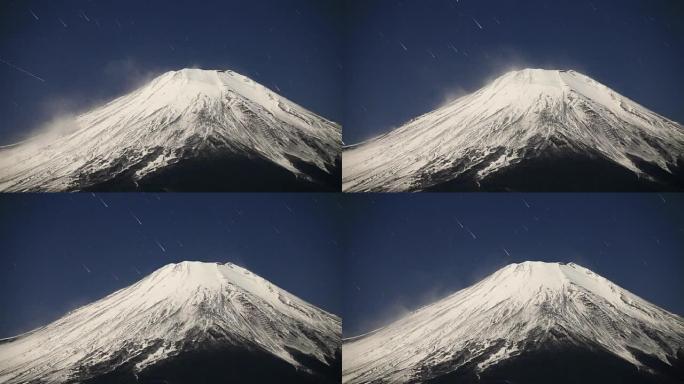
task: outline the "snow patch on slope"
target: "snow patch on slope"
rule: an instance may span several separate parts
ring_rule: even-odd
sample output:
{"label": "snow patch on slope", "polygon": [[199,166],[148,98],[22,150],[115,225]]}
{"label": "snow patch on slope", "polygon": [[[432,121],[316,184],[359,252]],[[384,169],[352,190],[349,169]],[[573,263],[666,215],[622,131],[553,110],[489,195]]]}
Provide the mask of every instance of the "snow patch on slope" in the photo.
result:
{"label": "snow patch on slope", "polygon": [[346,148],[343,154],[343,191],[404,191],[431,186],[422,184],[424,176],[448,171],[453,179],[472,169],[478,170],[477,179],[481,180],[524,159],[561,146],[579,153],[594,152],[640,176],[650,177],[631,160],[635,158],[654,164],[667,172],[681,159],[684,152],[684,127],[655,113],[588,77],[575,71],[527,69],[507,73],[472,94],[462,97],[438,109],[413,119],[399,128],[370,141]]}
{"label": "snow patch on slope", "polygon": [[186,350],[191,350],[207,341],[263,350],[298,368],[306,370],[292,355],[292,349],[326,364],[331,361],[339,345],[341,334],[341,322],[339,318],[302,300],[238,265],[195,262],[183,262],[164,266],[138,282],[93,303],[73,311],[53,323],[0,344],[0,375],[6,383],[22,383],[40,379],[46,382],[55,383],[79,377],[79,373],[103,364],[111,370],[128,361],[139,359],[135,367],[139,370]]}
{"label": "snow patch on slope", "polygon": [[537,345],[548,341],[553,342],[559,333],[566,335],[568,340],[580,346],[596,345],[636,366],[642,365],[630,350],[635,349],[655,357],[667,364],[684,344],[684,320],[636,296],[591,271],[576,264],[525,262],[504,267],[478,283],[423,308],[367,336],[353,339],[343,345],[343,383],[383,382],[405,382],[420,376],[422,368],[451,363],[453,370],[475,360],[480,371],[523,352],[518,348],[522,345]]}
{"label": "snow patch on slope", "polygon": [[84,176],[105,172],[109,178],[135,166],[138,178],[185,158],[190,158],[212,151],[256,156],[279,165],[297,175],[307,178],[292,162],[292,158],[311,164],[325,172],[331,173],[341,147],[341,127],[313,113],[246,77],[232,71],[185,69],[165,73],[133,92],[77,117],[74,131],[55,140],[44,140],[38,138],[0,150],[0,191],[58,191],[80,189],[79,181]]}

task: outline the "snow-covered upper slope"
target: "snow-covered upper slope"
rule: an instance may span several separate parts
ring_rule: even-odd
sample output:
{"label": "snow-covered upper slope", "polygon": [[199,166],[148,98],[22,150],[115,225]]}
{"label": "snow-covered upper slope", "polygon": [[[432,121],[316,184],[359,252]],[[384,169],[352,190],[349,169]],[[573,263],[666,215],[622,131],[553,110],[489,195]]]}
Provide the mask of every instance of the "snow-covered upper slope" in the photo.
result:
{"label": "snow-covered upper slope", "polygon": [[587,269],[573,263],[567,264],[536,262],[525,262],[506,266],[474,285],[450,295],[366,336],[353,339],[343,345],[343,383],[391,382],[405,382],[415,378],[421,368],[432,367],[444,362],[453,362],[453,370],[472,361],[480,361],[476,369],[483,370],[520,353],[518,346],[530,342],[535,345],[550,341],[562,334],[579,346],[596,345],[637,366],[641,365],[629,349],[636,349],[666,362],[675,357],[678,349],[684,348],[684,320],[638,297]]}
{"label": "snow-covered upper slope", "polygon": [[276,94],[267,88],[233,71],[185,69],[165,73],[133,92],[77,117],[66,135],[57,138],[40,136],[0,150],[0,191],[29,191],[34,190],[57,191],[79,189],[78,181],[81,175],[91,175],[103,170],[113,177],[118,173],[135,166],[137,177],[141,177],[176,161],[213,150],[240,154],[244,153],[274,162],[295,174],[306,177],[292,162],[292,158],[311,164],[329,173],[333,167],[341,149],[341,127]]}
{"label": "snow-covered upper slope", "polygon": [[630,157],[649,162],[667,171],[684,156],[684,127],[655,113],[588,77],[575,71],[526,69],[507,73],[474,93],[460,98],[438,109],[414,119],[389,133],[343,151],[343,191],[400,191],[422,189],[431,185],[423,185],[422,176],[450,170],[452,178],[476,168],[480,180],[520,161],[561,145],[581,153],[591,151],[641,176],[646,176]]}
{"label": "snow-covered upper slope", "polygon": [[58,383],[74,378],[76,373],[104,363],[111,369],[137,358],[136,369],[140,369],[202,343],[213,342],[263,350],[299,368],[304,369],[290,353],[294,350],[327,364],[332,360],[340,345],[341,322],[339,318],[304,301],[237,265],[196,262],[183,262],[164,266],[138,282],[93,303],[75,310],[49,325],[17,337],[0,341],[0,383],[24,383],[41,378],[41,382]]}

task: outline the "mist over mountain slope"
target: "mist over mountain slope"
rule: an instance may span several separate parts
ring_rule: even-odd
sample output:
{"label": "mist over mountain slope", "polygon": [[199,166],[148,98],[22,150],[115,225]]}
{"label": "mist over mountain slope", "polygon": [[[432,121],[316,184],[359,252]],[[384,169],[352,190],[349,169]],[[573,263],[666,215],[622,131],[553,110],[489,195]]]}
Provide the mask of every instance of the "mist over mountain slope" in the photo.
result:
{"label": "mist over mountain slope", "polygon": [[56,138],[37,137],[0,149],[0,191],[149,190],[339,190],[341,127],[280,96],[250,79],[232,71],[183,69],[164,73],[135,91],[77,117],[66,135]]}
{"label": "mist over mountain slope", "polygon": [[472,94],[460,98],[438,109],[418,117],[389,133],[345,149],[343,153],[343,190],[351,192],[375,191],[520,190],[533,191],[684,190],[684,126],[653,112],[592,79],[575,71],[531,69],[508,72]]}
{"label": "mist over mountain slope", "polygon": [[682,377],[684,357],[684,319],[644,300],[587,269],[575,264],[525,262],[506,266],[479,282],[432,304],[428,305],[389,325],[366,335],[346,340],[343,345],[343,382],[348,383],[521,383],[620,382],[673,383]]}
{"label": "mist over mountain slope", "polygon": [[97,383],[120,382],[159,383],[228,382],[251,382],[265,380],[284,382],[339,382],[341,319],[306,302],[237,265],[195,262],[184,262],[164,266],[138,282],[95,302],[74,310],[55,322],[25,334],[0,341],[0,383]]}

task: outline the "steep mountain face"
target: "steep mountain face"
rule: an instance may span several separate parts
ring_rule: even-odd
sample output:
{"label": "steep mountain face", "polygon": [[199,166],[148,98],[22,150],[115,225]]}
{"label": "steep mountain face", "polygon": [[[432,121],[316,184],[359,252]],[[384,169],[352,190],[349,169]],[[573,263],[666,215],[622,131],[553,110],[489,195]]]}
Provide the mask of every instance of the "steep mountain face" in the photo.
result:
{"label": "steep mountain face", "polygon": [[154,190],[339,190],[341,138],[341,127],[276,94],[246,77],[231,71],[184,69],[165,73],[133,92],[77,117],[71,124],[70,133],[57,138],[39,136],[16,145],[0,149],[0,191]]}
{"label": "steep mountain face", "polygon": [[584,75],[574,71],[526,69],[505,74],[484,88],[410,121],[401,127],[375,139],[345,149],[343,153],[343,190],[351,192],[368,191],[516,190],[540,191],[645,190],[684,190],[684,127],[653,112]]}
{"label": "steep mountain face", "polygon": [[347,340],[343,343],[343,383],[447,383],[581,383],[677,382],[681,377],[684,354],[684,319],[645,301],[589,270],[575,264],[526,262],[506,266],[478,283],[422,308],[386,327],[363,336]]}
{"label": "steep mountain face", "polygon": [[183,262],[165,266],[138,282],[98,301],[75,310],[53,323],[23,335],[0,341],[0,383],[107,383],[111,382],[150,383],[249,382],[264,380],[282,382],[339,382],[341,319],[309,304],[243,268],[232,264]]}

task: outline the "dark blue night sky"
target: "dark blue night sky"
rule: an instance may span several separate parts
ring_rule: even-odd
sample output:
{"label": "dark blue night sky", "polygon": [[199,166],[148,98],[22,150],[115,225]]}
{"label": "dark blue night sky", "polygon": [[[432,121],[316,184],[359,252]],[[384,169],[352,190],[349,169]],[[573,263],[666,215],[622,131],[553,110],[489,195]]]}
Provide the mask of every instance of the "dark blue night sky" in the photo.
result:
{"label": "dark blue night sky", "polygon": [[677,0],[553,0],[372,0],[347,2],[347,19],[345,41],[345,91],[344,142],[350,144],[365,140],[399,126],[411,118],[430,111],[449,100],[476,90],[497,76],[515,68],[575,69],[601,82],[652,110],[680,123],[684,121],[684,2]]}
{"label": "dark blue night sky", "polygon": [[684,283],[680,277],[684,267],[684,194],[520,194],[462,193],[458,194],[389,194],[344,196],[345,213],[343,226],[345,253],[343,273],[343,305],[344,333],[347,337],[367,332],[398,318],[410,311],[472,284],[507,264],[529,260],[560,262],[575,262],[590,269],[651,302],[679,315],[684,314]]}
{"label": "dark blue night sky", "polygon": [[339,196],[328,194],[83,194],[37,194],[3,195],[0,199],[0,292],[0,338],[17,334],[47,323],[74,309],[128,285],[168,263],[189,260],[225,262],[230,261],[243,266],[309,302],[337,314],[341,313],[340,281],[341,254],[339,216],[342,211]]}
{"label": "dark blue night sky", "polygon": [[135,0],[95,1],[3,0],[0,4],[0,105],[0,145],[14,142],[36,131],[40,125],[59,115],[78,112],[123,94],[156,74],[185,67],[198,67],[208,69],[233,69],[276,91],[286,97],[331,120],[341,122],[340,85],[342,66],[339,50],[342,34],[341,2],[334,0],[205,0],[141,1]]}
{"label": "dark blue night sky", "polygon": [[0,94],[0,146],[22,139],[56,116],[81,111],[127,92],[154,75],[166,70],[190,67],[235,69],[325,117],[344,124],[345,143],[358,142],[388,130],[455,97],[473,91],[508,69],[524,67],[572,68],[589,75],[655,111],[679,122],[684,121],[684,72],[684,5],[676,0],[574,1],[521,0],[369,0],[363,1],[323,0],[139,1],[127,0],[114,2],[77,0],[67,2],[6,0],[0,4],[0,83],[5,91]]}

